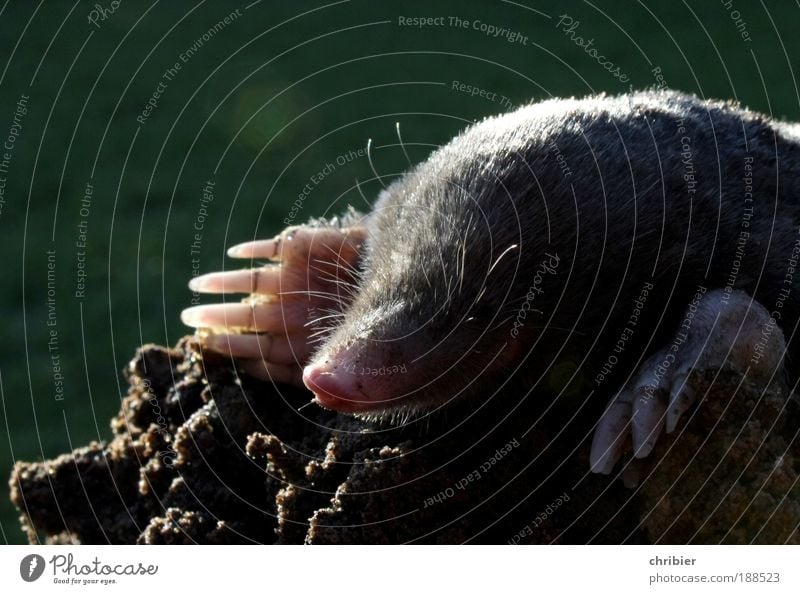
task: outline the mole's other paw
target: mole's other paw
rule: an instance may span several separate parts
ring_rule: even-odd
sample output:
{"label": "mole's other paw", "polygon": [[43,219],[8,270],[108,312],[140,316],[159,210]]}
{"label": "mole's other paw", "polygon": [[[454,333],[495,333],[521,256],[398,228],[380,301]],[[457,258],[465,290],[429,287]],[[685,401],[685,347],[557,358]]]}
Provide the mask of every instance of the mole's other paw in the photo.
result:
{"label": "mole's other paw", "polygon": [[291,226],[273,239],[243,243],[229,249],[228,255],[235,258],[255,260],[265,259],[272,262],[256,268],[212,273],[193,278],[188,285],[195,292],[219,294],[244,293],[251,295],[242,301],[190,307],[182,312],[181,318],[186,325],[206,331],[201,333],[203,348],[239,359],[240,369],[255,377],[302,386],[302,368],[312,353],[312,334],[318,330],[312,322],[328,319],[340,312],[349,301],[354,287],[361,248],[366,238],[366,229],[362,226],[338,228],[336,226]]}
{"label": "mole's other paw", "polygon": [[621,391],[611,400],[596,428],[590,454],[591,470],[608,475],[625,450],[631,447],[635,458],[643,458],[649,455],[663,430],[672,433],[682,415],[694,404],[698,396],[693,387],[693,374],[726,368],[741,374],[765,387],[774,379],[782,375],[783,359],[786,349],[783,333],[766,309],[744,292],[716,290],[707,293],[700,289],[684,315],[680,327],[670,344],[647,359]]}

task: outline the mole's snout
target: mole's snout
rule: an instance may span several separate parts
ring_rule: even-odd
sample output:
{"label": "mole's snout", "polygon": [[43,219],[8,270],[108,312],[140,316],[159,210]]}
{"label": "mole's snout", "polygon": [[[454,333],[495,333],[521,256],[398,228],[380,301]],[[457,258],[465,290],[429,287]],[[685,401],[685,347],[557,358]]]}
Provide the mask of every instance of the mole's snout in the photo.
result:
{"label": "mole's snout", "polygon": [[329,352],[312,361],[304,368],[303,381],[306,387],[314,393],[316,402],[325,408],[345,413],[358,413],[386,411],[406,404],[411,386],[406,381],[406,364],[393,366],[377,365],[375,356],[365,356],[362,352],[356,353],[345,349],[334,353]]}
{"label": "mole's snout", "polygon": [[335,368],[325,363],[312,363],[304,368],[303,381],[307,388],[314,393],[316,401],[325,408],[342,412],[356,412],[368,410],[375,407],[375,402],[370,400],[362,391],[358,376],[348,373],[340,367]]}

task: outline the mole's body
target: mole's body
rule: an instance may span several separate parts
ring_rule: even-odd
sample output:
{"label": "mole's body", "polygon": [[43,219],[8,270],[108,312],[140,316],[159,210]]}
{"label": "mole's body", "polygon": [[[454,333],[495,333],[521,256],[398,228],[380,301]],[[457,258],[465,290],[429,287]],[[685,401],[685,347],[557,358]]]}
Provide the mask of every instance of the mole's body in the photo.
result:
{"label": "mole's body", "polygon": [[[184,319],[193,326],[240,326],[273,333],[214,337],[209,347],[235,354],[253,374],[291,380],[304,364],[304,380],[322,406],[371,416],[428,409],[470,394],[512,374],[533,382],[557,363],[569,360],[581,389],[618,394],[598,427],[592,458],[595,470],[610,471],[629,432],[638,456],[646,456],[664,425],[669,431],[693,399],[687,378],[694,367],[721,367],[728,361],[744,372],[749,365],[767,378],[780,370],[785,347],[780,327],[790,336],[800,313],[800,271],[794,271],[800,251],[800,129],[736,107],[670,92],[645,92],[615,97],[544,101],[473,125],[384,191],[369,215],[298,228],[277,239],[238,246],[231,255],[280,259],[282,266],[208,275],[193,282],[194,289],[210,292],[241,291],[281,295],[280,299],[243,305],[205,306],[186,311]],[[344,312],[327,320],[331,330],[316,351],[309,346],[308,301]]]}

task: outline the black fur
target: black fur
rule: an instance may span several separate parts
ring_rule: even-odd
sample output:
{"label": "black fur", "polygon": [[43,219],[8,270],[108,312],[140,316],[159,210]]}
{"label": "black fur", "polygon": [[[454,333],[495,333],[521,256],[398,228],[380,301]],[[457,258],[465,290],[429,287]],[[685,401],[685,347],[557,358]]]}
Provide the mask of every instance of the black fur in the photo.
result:
{"label": "black fur", "polygon": [[[800,129],[726,102],[706,101],[678,92],[648,91],[631,94],[540,102],[473,125],[384,191],[367,221],[370,231],[358,293],[318,356],[346,349],[369,366],[407,364],[408,375],[390,379],[404,395],[402,409],[425,408],[514,372],[535,380],[567,360],[575,371],[562,378],[587,392],[610,353],[646,281],[654,285],[635,329],[614,370],[615,381],[623,380],[643,355],[663,346],[675,332],[681,314],[698,288],[742,288],[780,316],[788,340],[797,321],[800,302],[800,272],[787,278],[787,261],[800,235]],[[536,274],[549,255],[559,258],[555,272],[542,273],[534,299],[530,297]],[[752,158],[752,203],[745,203],[745,158]],[[738,246],[743,257],[735,278],[731,277]],[[750,205],[754,211],[745,228],[742,216]],[[743,249],[737,243],[742,231],[750,233]],[[520,309],[527,301],[525,318],[520,318]],[[789,287],[788,298],[779,291]]]}

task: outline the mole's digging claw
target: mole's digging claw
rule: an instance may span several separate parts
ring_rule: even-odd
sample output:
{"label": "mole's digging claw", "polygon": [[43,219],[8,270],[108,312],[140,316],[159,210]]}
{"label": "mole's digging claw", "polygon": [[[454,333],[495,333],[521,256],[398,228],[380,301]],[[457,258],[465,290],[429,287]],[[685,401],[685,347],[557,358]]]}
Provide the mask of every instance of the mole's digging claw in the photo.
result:
{"label": "mole's digging claw", "polygon": [[226,329],[229,333],[233,333],[237,330],[254,331],[290,332],[303,328],[307,321],[305,315],[306,311],[304,307],[287,307],[279,302],[265,303],[228,303],[204,305],[187,308],[181,312],[181,318],[183,323],[190,327],[199,328]]}
{"label": "mole's digging claw", "polygon": [[639,458],[647,457],[652,450],[664,426],[664,415],[666,408],[666,402],[661,391],[648,391],[640,387],[639,392],[633,400],[633,413],[631,419],[634,457]]}
{"label": "mole's digging claw", "polygon": [[629,393],[623,392],[612,400],[612,401],[601,417],[594,434],[590,455],[591,468],[593,472],[604,474],[610,474],[614,466],[621,456],[623,447],[629,433],[632,407],[628,399]]}
{"label": "mole's digging claw", "polygon": [[243,243],[231,247],[227,252],[230,257],[252,259],[265,259],[309,265],[313,260],[353,262],[358,255],[362,243],[366,237],[366,229],[362,227],[353,227],[341,229],[334,227],[294,226],[286,229],[274,238]]}
{"label": "mole's digging claw", "polygon": [[323,320],[344,308],[351,298],[350,287],[354,286],[360,250],[367,234],[365,227],[355,226],[341,228],[332,223],[289,227],[273,239],[239,244],[229,250],[229,255],[236,258],[269,259],[276,263],[252,269],[209,273],[192,279],[188,287],[195,292],[216,294],[239,293],[251,294],[243,303],[227,303],[203,305],[187,308],[181,314],[182,323],[195,328],[211,330],[202,341],[203,348],[241,360],[239,366],[242,371],[260,379],[302,385],[302,369],[312,353],[312,335],[319,331],[313,322],[324,312]]}
{"label": "mole's digging claw", "polygon": [[760,343],[763,328],[770,323],[770,313],[742,291],[726,292],[722,290],[707,292],[701,289],[681,322],[681,336],[672,341],[669,346],[656,352],[641,365],[631,382],[613,399],[596,428],[590,455],[591,471],[609,475],[619,457],[630,432],[634,458],[645,458],[651,453],[665,427],[668,434],[674,431],[681,417],[698,399],[692,382],[692,374],[725,368],[744,374],[752,381],[769,382],[780,370],[786,347],[783,334],[777,327],[772,332],[760,358],[753,360],[753,346]]}
{"label": "mole's digging claw", "polygon": [[666,433],[672,433],[681,417],[696,401],[696,395],[695,391],[689,384],[689,379],[686,375],[680,374],[673,381],[667,410],[666,423]]}
{"label": "mole's digging claw", "polygon": [[[281,266],[272,265],[254,269],[211,273],[195,277],[189,283],[189,288],[194,291],[202,293],[243,293],[276,294],[282,290],[281,283]],[[291,285],[291,290],[298,288]]]}

